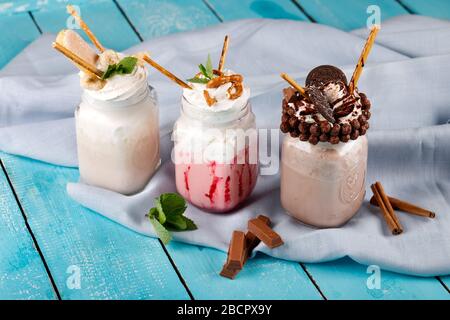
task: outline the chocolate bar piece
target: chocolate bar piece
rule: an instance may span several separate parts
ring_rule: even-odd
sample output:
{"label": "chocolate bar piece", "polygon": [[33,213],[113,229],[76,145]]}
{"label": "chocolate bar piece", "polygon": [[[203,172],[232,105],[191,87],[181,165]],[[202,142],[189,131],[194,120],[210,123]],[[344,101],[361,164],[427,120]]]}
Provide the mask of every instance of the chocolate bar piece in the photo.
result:
{"label": "chocolate bar piece", "polygon": [[[230,245],[228,251],[227,260],[222,269],[220,273],[221,277],[222,276],[233,280],[243,267],[246,262],[251,254],[253,250],[261,241],[253,232],[249,231],[245,234],[244,239],[244,243],[242,246],[242,236],[243,232],[239,231],[234,231]],[[259,220],[269,227],[271,222],[269,218],[263,215],[259,215],[256,219]],[[240,250],[241,246],[243,248],[242,255]],[[239,259],[242,257],[242,260]]]}
{"label": "chocolate bar piece", "polygon": [[244,264],[245,254],[245,249],[246,245],[245,236],[244,232],[240,231],[234,231],[232,238],[230,243],[227,263],[227,267],[233,269],[242,269]]}
{"label": "chocolate bar piece", "polygon": [[[254,248],[259,244],[261,240],[253,233],[251,231],[247,231],[246,236],[247,249],[246,252],[246,259],[244,260],[247,260]],[[262,221],[268,226],[270,226],[271,222],[269,218],[268,217],[263,215],[260,215],[256,218]]]}
{"label": "chocolate bar piece", "polygon": [[239,272],[241,270],[237,269],[232,269],[227,266],[227,264],[226,263],[223,267],[222,271],[220,273],[221,276],[231,279],[234,279]]}
{"label": "chocolate bar piece", "polygon": [[248,229],[266,245],[271,248],[275,248],[282,245],[284,243],[280,236],[261,220],[257,218],[249,221],[248,224]]}

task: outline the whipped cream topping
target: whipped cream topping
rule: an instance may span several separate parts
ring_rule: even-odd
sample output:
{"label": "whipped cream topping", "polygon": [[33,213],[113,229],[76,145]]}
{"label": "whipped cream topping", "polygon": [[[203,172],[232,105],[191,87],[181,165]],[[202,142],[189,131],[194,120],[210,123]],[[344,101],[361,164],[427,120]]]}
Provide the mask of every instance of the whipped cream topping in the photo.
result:
{"label": "whipped cream topping", "polygon": [[[336,119],[338,123],[342,124],[351,122],[353,119],[357,119],[362,113],[362,104],[357,88],[355,91],[353,96],[349,93],[345,84],[339,81],[337,82],[331,82],[324,86],[321,90],[333,108],[333,112],[346,107],[351,108],[349,113]],[[307,122],[308,123],[315,123],[317,118],[318,121],[327,121],[315,108],[313,104],[303,100],[296,102],[298,109],[297,109],[293,102],[287,104],[296,111],[295,116],[299,119]]]}
{"label": "whipped cream topping", "polygon": [[[213,112],[219,112],[236,108],[242,108],[247,102],[250,96],[250,89],[243,84],[243,94],[238,98],[233,100],[229,98],[227,90],[231,87],[231,83],[227,83],[217,88],[207,88],[205,84],[188,82],[192,89],[183,89],[183,95],[184,99],[197,109]],[[215,98],[217,101],[214,105],[208,106],[204,96],[204,91],[207,90],[211,98]],[[230,70],[225,70],[223,75],[232,75],[236,74]]]}
{"label": "whipped cream topping", "polygon": [[[92,79],[90,76],[82,71],[80,73],[80,81],[81,85],[85,90],[85,94],[88,98],[96,101],[111,102],[117,102],[126,101],[132,98],[137,100],[145,95],[148,90],[148,84],[147,80],[148,74],[146,68],[142,63],[138,62],[134,70],[131,74],[117,75],[111,77],[105,80]],[[111,50],[107,50],[99,55],[96,67],[102,71],[106,71],[109,65],[117,63],[121,60],[126,57],[125,55]]]}
{"label": "whipped cream topping", "polygon": [[[234,100],[229,99],[227,91],[232,83],[227,83],[217,88],[206,88],[206,84],[189,83],[193,89],[183,89],[182,115],[175,125],[172,138],[175,142],[178,161],[186,163],[192,163],[192,157],[206,161],[215,161],[219,163],[229,163],[246,147],[246,136],[251,144],[256,144],[256,130],[247,130],[255,127],[255,118],[252,112],[249,100],[250,94],[250,89],[244,86],[242,95]],[[204,97],[204,90],[208,91],[211,97],[215,98],[217,102],[209,107]],[[233,71],[225,70],[224,75],[234,75]]]}

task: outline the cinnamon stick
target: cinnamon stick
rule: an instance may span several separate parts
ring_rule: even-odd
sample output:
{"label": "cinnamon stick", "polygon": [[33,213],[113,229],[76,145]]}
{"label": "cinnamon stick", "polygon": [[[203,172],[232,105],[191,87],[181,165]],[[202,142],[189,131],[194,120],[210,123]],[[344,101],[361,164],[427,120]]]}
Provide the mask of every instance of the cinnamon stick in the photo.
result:
{"label": "cinnamon stick", "polygon": [[189,85],[180,79],[160,65],[155,61],[148,56],[149,55],[144,55],[143,59],[153,67],[163,74],[171,80],[175,82],[182,87],[188,89],[192,89]]}
{"label": "cinnamon stick", "polygon": [[[431,218],[435,218],[435,213],[429,210],[419,207],[415,205],[402,200],[397,199],[392,197],[388,197],[388,199],[394,210],[398,210],[419,216]],[[379,206],[377,201],[375,197],[370,198],[370,203],[375,206]]]}
{"label": "cinnamon stick", "polygon": [[382,185],[378,180],[375,184],[375,185],[378,190],[389,213],[392,217],[394,221],[402,233],[403,229],[397,216],[395,213],[393,208],[386,194]]}
{"label": "cinnamon stick", "polygon": [[379,207],[388,226],[393,235],[397,235],[401,233],[402,232],[398,227],[392,217],[389,213],[383,200],[375,184],[371,184],[371,188],[376,199],[379,205]]}

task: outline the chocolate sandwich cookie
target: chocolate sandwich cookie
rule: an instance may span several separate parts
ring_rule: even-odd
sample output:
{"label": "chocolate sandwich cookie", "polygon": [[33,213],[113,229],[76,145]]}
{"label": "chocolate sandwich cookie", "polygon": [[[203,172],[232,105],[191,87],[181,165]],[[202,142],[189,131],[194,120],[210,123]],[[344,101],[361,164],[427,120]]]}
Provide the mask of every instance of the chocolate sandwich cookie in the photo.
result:
{"label": "chocolate sandwich cookie", "polygon": [[329,65],[321,65],[311,70],[306,79],[305,85],[309,87],[310,86],[321,87],[325,85],[330,82],[342,81],[343,83],[347,85],[347,80],[346,76],[343,71],[336,67]]}

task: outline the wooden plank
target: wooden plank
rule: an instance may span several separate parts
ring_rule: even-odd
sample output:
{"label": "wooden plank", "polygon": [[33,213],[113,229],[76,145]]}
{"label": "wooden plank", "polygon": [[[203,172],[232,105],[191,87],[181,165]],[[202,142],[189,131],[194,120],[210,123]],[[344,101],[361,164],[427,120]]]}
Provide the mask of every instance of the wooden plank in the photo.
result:
{"label": "wooden plank", "polygon": [[399,3],[393,0],[341,0],[337,1],[333,0],[295,0],[302,6],[307,13],[319,23],[328,25],[345,30],[349,30],[364,27],[369,16],[366,11],[369,5],[379,5],[381,12],[381,19],[384,20],[399,15],[408,13]]}
{"label": "wooden plank", "polygon": [[441,281],[443,282],[446,287],[447,290],[449,294],[449,300],[450,298],[450,275],[448,276],[440,277]]}
{"label": "wooden plank", "polygon": [[[4,154],[0,154],[37,240],[62,298],[67,299],[189,299],[187,292],[178,277],[158,240],[144,237],[119,226],[113,222],[80,206],[69,198],[66,192],[66,182],[78,181],[78,170],[53,166],[32,160]],[[76,279],[78,269],[80,273],[80,288],[78,289]]]}
{"label": "wooden plank", "polygon": [[224,21],[252,18],[265,18],[280,19],[303,20],[308,20],[304,13],[290,0],[263,0],[265,1],[257,0],[229,0],[225,1],[219,0],[206,0],[210,5]]}
{"label": "wooden plank", "polygon": [[20,210],[1,167],[0,168],[0,261],[0,300],[39,299],[56,299],[56,296],[42,260],[33,243]]}
{"label": "wooden plank", "polygon": [[[0,15],[8,15],[28,12],[38,11],[44,9],[53,8],[60,8],[65,7],[68,3],[76,5],[89,2],[93,3],[93,0],[72,0],[68,1],[54,0],[13,0],[0,0]],[[95,0],[95,2],[107,1],[109,0]]]}
{"label": "wooden plank", "polygon": [[373,271],[367,274],[367,266],[361,265],[347,258],[326,263],[316,264],[305,264],[307,270],[312,276],[321,290],[328,299],[350,299],[385,300],[400,299],[404,300],[409,299],[450,299],[449,294],[437,279],[433,277],[429,278],[416,277],[399,274],[381,270],[381,284],[380,288],[369,289],[367,282]]}
{"label": "wooden plank", "polygon": [[[89,3],[83,3],[79,4],[81,15],[97,37],[104,46],[120,51],[128,48],[137,43],[139,39],[116,6],[112,0]],[[56,33],[62,29],[67,28],[67,20],[69,16],[66,11],[65,6],[56,6],[55,9],[49,8],[45,8],[38,12],[33,13],[37,23],[43,32]],[[82,30],[78,31],[86,40],[87,38]]]}
{"label": "wooden plank", "polygon": [[402,3],[415,14],[430,16],[443,19],[450,19],[450,1],[446,0],[401,0],[401,4]]}
{"label": "wooden plank", "polygon": [[35,26],[31,18],[28,14],[21,15],[7,16],[0,16],[0,28],[1,32],[0,41],[0,69],[29,44],[39,36],[38,30]]}
{"label": "wooden plank", "polygon": [[[44,0],[46,1],[38,0],[13,0],[15,1],[9,0],[0,1],[0,15],[9,15],[21,13],[25,13],[29,11],[36,11],[47,8],[51,8],[62,7],[67,5],[68,1],[54,0]],[[76,4],[89,1],[90,0],[71,0],[70,3]],[[104,1],[102,0],[94,0],[97,1]]]}
{"label": "wooden plank", "polygon": [[323,299],[299,264],[272,258],[262,254],[257,255],[254,259],[249,260],[243,269],[234,280],[221,277],[219,273],[226,259],[226,254],[215,249],[192,246],[175,242],[168,245],[167,248],[194,297],[200,299]]}
{"label": "wooden plank", "polygon": [[181,31],[186,31],[204,27],[220,22],[201,0],[136,0],[134,1],[118,0],[118,2],[132,22],[143,39],[149,39]]}

